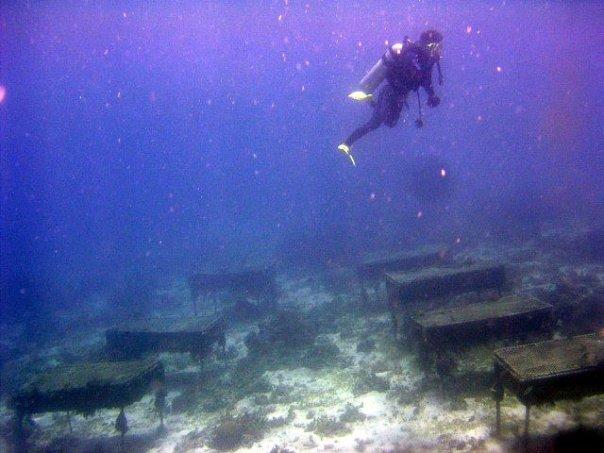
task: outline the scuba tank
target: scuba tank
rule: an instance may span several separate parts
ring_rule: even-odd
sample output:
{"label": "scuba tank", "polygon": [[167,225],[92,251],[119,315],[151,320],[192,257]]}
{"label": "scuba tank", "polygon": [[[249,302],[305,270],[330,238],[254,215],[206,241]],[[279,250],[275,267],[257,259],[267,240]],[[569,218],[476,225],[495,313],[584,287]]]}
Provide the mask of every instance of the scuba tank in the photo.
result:
{"label": "scuba tank", "polygon": [[408,47],[412,43],[409,38],[405,36],[402,43],[396,43],[390,46],[378,61],[362,79],[359,84],[362,90],[369,93],[373,92],[387,77],[390,68],[399,66],[404,64],[403,60],[405,52]]}
{"label": "scuba tank", "polygon": [[387,72],[387,68],[382,59],[378,60],[378,61],[362,79],[359,84],[361,88],[364,92],[371,93],[379,86],[386,77]]}

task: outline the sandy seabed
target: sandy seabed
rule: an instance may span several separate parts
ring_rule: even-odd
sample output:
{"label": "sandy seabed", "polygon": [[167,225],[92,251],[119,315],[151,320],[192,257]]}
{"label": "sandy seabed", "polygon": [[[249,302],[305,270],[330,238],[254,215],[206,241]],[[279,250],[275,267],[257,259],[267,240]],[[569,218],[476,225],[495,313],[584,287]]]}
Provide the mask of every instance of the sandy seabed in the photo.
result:
{"label": "sandy seabed", "polygon": [[[170,452],[232,450],[244,452],[363,451],[509,451],[521,436],[525,408],[508,391],[502,405],[502,439],[493,439],[495,406],[488,388],[481,383],[468,381],[452,390],[440,384],[435,373],[421,369],[413,349],[393,338],[389,315],[384,306],[384,287],[369,287],[368,298],[360,298],[358,285],[335,284],[336,277],[305,276],[279,276],[280,307],[300,314],[300,329],[313,324],[312,337],[304,344],[272,344],[266,339],[263,352],[250,351],[250,334],[259,336],[272,327],[266,320],[240,321],[227,331],[227,352],[214,354],[200,363],[185,354],[161,354],[168,380],[167,412],[164,431],[158,431],[159,419],[150,394],[126,409],[130,429],[124,440],[124,451]],[[460,251],[455,260],[494,261],[506,265],[514,293],[539,297],[555,304],[604,303],[604,264],[580,260],[571,261],[550,252],[541,245],[532,243],[521,247],[481,246]],[[30,430],[31,451],[117,451],[121,448],[114,427],[118,410],[101,410],[87,417],[72,415],[70,431],[66,413],[35,414]],[[578,401],[564,401],[548,406],[534,407],[531,412],[531,432],[542,437],[582,425],[603,429],[604,396],[595,396]],[[57,342],[41,353],[4,365],[49,367],[66,361],[65,357],[83,356],[102,346],[103,330],[100,325],[97,332]],[[479,346],[459,356],[455,373],[461,375],[468,370],[488,375],[492,365],[491,346]],[[171,315],[175,306],[185,315],[190,308],[190,296],[182,281],[157,291],[172,301]],[[11,414],[4,401],[0,411],[3,434],[0,450],[9,448],[8,436]],[[559,323],[557,335],[565,335],[565,326]],[[371,309],[360,307],[370,301]]]}

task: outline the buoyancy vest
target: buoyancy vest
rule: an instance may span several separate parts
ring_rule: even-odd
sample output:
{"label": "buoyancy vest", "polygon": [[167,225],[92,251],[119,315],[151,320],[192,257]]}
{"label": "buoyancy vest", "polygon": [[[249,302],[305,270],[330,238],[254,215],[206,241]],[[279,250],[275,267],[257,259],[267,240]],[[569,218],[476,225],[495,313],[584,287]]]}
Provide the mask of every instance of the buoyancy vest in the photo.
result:
{"label": "buoyancy vest", "polygon": [[386,77],[388,83],[396,89],[405,92],[418,89],[424,74],[424,68],[422,68],[422,60],[421,49],[412,42],[408,41],[403,44],[395,44],[388,49],[382,56],[382,60],[387,68]]}

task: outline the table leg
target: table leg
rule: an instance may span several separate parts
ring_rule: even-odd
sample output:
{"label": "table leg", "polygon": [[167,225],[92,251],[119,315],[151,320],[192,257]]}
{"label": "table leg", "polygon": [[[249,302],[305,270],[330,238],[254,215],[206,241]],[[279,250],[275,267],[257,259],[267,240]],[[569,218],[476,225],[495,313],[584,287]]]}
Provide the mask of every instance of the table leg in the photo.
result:
{"label": "table leg", "polygon": [[504,395],[504,390],[502,380],[502,371],[496,361],[493,366],[494,378],[494,385],[492,390],[494,399],[496,403],[496,423],[495,436],[500,438],[501,415],[501,411],[500,404],[503,399]]}
{"label": "table leg", "polygon": [[530,409],[530,405],[527,404],[525,407],[525,416],[524,437],[524,445],[525,451],[528,449],[529,431]]}

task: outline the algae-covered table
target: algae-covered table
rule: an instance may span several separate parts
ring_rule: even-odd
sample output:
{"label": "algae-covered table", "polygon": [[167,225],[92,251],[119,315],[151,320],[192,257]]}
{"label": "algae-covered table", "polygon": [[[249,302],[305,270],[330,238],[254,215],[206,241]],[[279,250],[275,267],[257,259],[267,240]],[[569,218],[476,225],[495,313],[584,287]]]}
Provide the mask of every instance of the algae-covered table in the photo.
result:
{"label": "algae-covered table", "polygon": [[495,384],[493,393],[496,404],[496,434],[500,434],[500,404],[504,396],[504,386],[512,391],[525,406],[525,438],[528,438],[530,406],[563,399],[576,399],[604,392],[604,339],[593,334],[503,348],[494,352],[494,372]]}
{"label": "algae-covered table", "polygon": [[413,329],[426,346],[439,344],[444,341],[448,344],[461,342],[468,344],[504,335],[509,336],[550,327],[552,319],[553,309],[551,305],[532,298],[524,298],[516,296],[506,296],[496,301],[478,303],[442,308],[417,314],[411,317],[411,324]]}
{"label": "algae-covered table", "polygon": [[224,271],[202,272],[195,274],[189,278],[189,285],[194,305],[195,314],[197,314],[197,302],[201,295],[215,294],[222,292],[229,292],[238,295],[246,295],[261,299],[265,299],[270,300],[276,296],[277,288],[274,278],[274,273],[271,266],[259,266],[255,268],[246,269],[235,271]]}
{"label": "algae-covered table", "polygon": [[447,247],[441,246],[425,246],[412,251],[393,253],[374,253],[367,256],[357,268],[357,275],[362,279],[372,279],[380,277],[387,271],[402,271],[438,265],[444,263],[448,259],[449,255]]}
{"label": "algae-covered table", "polygon": [[480,264],[455,267],[437,267],[408,272],[396,272],[386,273],[386,281],[388,297],[388,302],[393,320],[395,331],[398,332],[400,320],[400,314],[405,311],[412,302],[424,301],[440,297],[474,291],[480,291],[490,289],[496,289],[501,292],[506,282],[504,267],[500,265]]}
{"label": "algae-covered table", "polygon": [[127,359],[138,358],[147,353],[172,352],[188,352],[200,358],[208,354],[216,343],[224,348],[225,340],[226,320],[222,317],[158,317],[134,320],[123,324],[106,332],[106,352],[114,359]]}
{"label": "algae-covered table", "polygon": [[62,411],[90,414],[97,410],[105,408],[121,408],[120,417],[124,417],[123,408],[139,400],[147,393],[151,391],[163,393],[164,385],[164,370],[162,364],[156,361],[143,360],[142,361],[86,363],[58,367],[36,375],[19,390],[9,401],[16,414],[20,432],[23,418],[27,415],[38,413]]}

